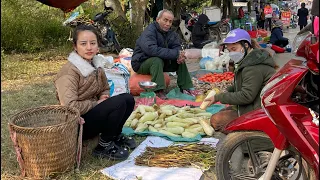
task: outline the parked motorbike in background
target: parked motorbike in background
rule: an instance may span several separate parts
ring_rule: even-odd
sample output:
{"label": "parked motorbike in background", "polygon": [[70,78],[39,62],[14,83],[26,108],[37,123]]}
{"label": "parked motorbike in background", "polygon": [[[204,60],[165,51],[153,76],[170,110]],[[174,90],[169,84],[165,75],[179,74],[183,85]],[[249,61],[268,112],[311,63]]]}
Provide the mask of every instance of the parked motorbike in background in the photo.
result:
{"label": "parked motorbike in background", "polygon": [[185,14],[181,14],[180,19],[175,19],[172,25],[173,30],[179,34],[180,38],[181,39],[183,43],[187,44],[191,43],[191,39],[192,31],[188,29],[187,25],[188,25],[186,21],[187,21],[187,15]]}
{"label": "parked motorbike in background", "polygon": [[[121,47],[116,37],[116,33],[112,30],[111,25],[107,18],[109,14],[113,12],[113,8],[105,6],[104,8],[104,12],[99,13],[95,15],[95,16],[92,20],[83,16],[81,17],[78,12],[74,14],[63,23],[63,25],[68,26],[72,28],[74,28],[80,25],[81,24],[89,24],[94,26],[99,34],[101,38],[101,45],[99,49],[101,53],[106,52],[115,52],[119,53],[121,49]],[[70,30],[70,35],[68,40],[72,40],[71,34],[72,35],[71,31]]]}
{"label": "parked motorbike in background", "polygon": [[319,99],[317,82],[320,82],[319,75],[319,58],[317,54],[319,50],[319,40],[314,33],[307,32],[296,37],[293,43],[293,52],[296,52],[297,59],[292,59],[271,78],[262,90],[260,95],[262,108],[245,114],[234,120],[226,126],[225,130],[228,134],[218,147],[216,158],[216,172],[218,180],[243,179],[253,179],[264,180],[277,179],[281,180],[285,179],[294,180],[312,180],[319,179]]}
{"label": "parked motorbike in background", "polygon": [[210,39],[211,39],[218,42],[221,40],[221,35],[225,35],[229,33],[231,28],[230,29],[229,20],[231,19],[227,18],[217,22],[209,22],[208,25],[209,30],[210,34]]}

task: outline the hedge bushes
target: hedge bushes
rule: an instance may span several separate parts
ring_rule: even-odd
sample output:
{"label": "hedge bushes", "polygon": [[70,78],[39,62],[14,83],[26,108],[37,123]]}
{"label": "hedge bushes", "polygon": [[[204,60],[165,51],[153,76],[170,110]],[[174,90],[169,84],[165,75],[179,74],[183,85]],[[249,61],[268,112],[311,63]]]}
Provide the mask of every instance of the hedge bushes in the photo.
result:
{"label": "hedge bushes", "polygon": [[[34,0],[31,1],[27,0],[1,0],[1,48],[2,52],[9,53],[13,51],[20,53],[31,53],[54,48],[61,46],[71,46],[70,42],[67,41],[71,29],[62,25],[63,21],[65,21],[64,14],[60,9],[55,8],[44,5]],[[125,19],[118,20],[119,18],[115,19],[114,14],[110,18],[114,30],[118,36],[118,39],[122,47],[129,47],[134,48],[136,37],[133,36],[132,30],[130,27],[130,23]],[[99,12],[103,11],[103,5],[100,3],[96,3],[94,7],[88,1],[82,4],[85,14],[88,14],[92,18]]]}
{"label": "hedge bushes", "polygon": [[61,10],[43,5],[37,1],[19,0],[20,1],[12,0],[2,0],[1,3],[1,48],[6,52],[14,51],[21,52],[34,52],[49,48],[51,48],[65,44],[69,34],[69,28],[62,26],[63,18],[63,13]]}

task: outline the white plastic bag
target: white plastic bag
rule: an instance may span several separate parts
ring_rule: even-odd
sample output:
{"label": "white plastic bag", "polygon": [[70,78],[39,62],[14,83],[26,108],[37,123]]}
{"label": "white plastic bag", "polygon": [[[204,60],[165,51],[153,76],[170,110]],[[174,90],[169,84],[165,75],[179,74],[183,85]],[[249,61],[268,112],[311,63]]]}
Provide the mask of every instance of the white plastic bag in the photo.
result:
{"label": "white plastic bag", "polygon": [[201,54],[202,52],[202,57],[206,57],[208,56],[212,58],[215,58],[219,56],[219,51],[221,50],[214,48],[203,48]]}
{"label": "white plastic bag", "polygon": [[111,56],[105,56],[101,54],[97,54],[99,55],[94,56],[93,61],[94,66],[97,68],[99,67],[104,68],[110,68],[114,65],[113,61],[113,57]]}
{"label": "white plastic bag", "polygon": [[187,59],[197,59],[201,57],[201,49],[186,49],[185,51],[185,55]]}
{"label": "white plastic bag", "polygon": [[203,46],[204,49],[214,49],[218,48],[218,46],[217,42],[213,42],[209,43]]}
{"label": "white plastic bag", "polygon": [[133,53],[133,49],[129,48],[126,48],[122,49],[119,53],[119,55],[120,59],[122,57],[132,57]]}
{"label": "white plastic bag", "polygon": [[215,58],[214,61],[207,61],[205,65],[205,69],[208,70],[218,70],[222,71],[223,70],[223,66],[221,65],[226,64],[226,67],[228,71],[230,58],[229,55],[229,53],[227,52],[220,52],[223,54],[220,56]]}
{"label": "white plastic bag", "polygon": [[132,73],[131,58],[133,54],[133,49],[127,48],[125,48],[121,50],[119,54],[120,62],[122,64],[126,66],[130,73],[131,71]]}
{"label": "white plastic bag", "polygon": [[100,54],[97,54],[93,59],[93,64],[96,68],[100,67],[104,69],[108,82],[110,89],[110,97],[118,95],[124,93],[130,93],[129,88],[129,83],[130,73],[125,65],[118,63],[113,63],[113,57],[111,56],[104,56]]}
{"label": "white plastic bag", "polygon": [[130,93],[129,86],[129,82],[130,74],[126,67],[123,65],[119,63],[116,63],[111,69],[105,68],[104,68],[106,76],[108,80],[108,82],[110,89],[110,97],[125,93]]}
{"label": "white plastic bag", "polygon": [[200,69],[205,69],[205,67],[206,69],[205,64],[210,61],[211,62],[215,61],[214,60],[214,59],[208,56],[207,57],[203,57],[200,61],[199,63]]}

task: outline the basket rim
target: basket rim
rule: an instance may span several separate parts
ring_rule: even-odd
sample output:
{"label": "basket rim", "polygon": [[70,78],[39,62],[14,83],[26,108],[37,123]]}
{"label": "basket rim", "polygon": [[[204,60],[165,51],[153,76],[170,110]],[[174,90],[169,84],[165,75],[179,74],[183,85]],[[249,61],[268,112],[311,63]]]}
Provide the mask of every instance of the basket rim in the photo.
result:
{"label": "basket rim", "polygon": [[13,127],[17,129],[30,130],[38,130],[50,128],[56,127],[68,124],[68,123],[72,123],[74,121],[69,121],[54,125],[38,127],[25,127],[14,124],[13,121],[15,118],[15,117],[24,112],[30,110],[41,109],[57,107],[63,107],[76,112],[76,116],[73,118],[76,119],[78,117],[80,117],[80,113],[79,110],[73,107],[60,105],[49,105],[45,106],[41,106],[32,108],[28,108],[20,111],[10,117],[10,122],[9,120],[8,125]]}

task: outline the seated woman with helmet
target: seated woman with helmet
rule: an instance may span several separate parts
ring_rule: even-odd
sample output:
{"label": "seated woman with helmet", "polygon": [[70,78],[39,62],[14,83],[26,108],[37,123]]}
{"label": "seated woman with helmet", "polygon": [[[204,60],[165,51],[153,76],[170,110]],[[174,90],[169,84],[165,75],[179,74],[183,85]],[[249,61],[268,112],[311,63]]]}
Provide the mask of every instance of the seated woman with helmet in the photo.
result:
{"label": "seated woman with helmet", "polygon": [[282,28],[283,28],[283,24],[281,20],[276,20],[274,24],[271,32],[270,41],[271,44],[276,45],[282,47],[288,46],[289,42],[288,38],[283,37],[283,33]]}
{"label": "seated woman with helmet", "polygon": [[261,108],[260,92],[267,82],[273,75],[276,71],[276,65],[270,53],[266,49],[261,49],[257,42],[251,39],[247,31],[240,29],[236,29],[231,31],[230,31],[222,44],[229,52],[230,59],[234,61],[235,67],[234,85],[228,88],[228,92],[217,94],[209,98],[205,99],[205,101],[209,101],[209,106],[213,103],[220,102],[223,104],[227,104],[231,105],[212,116],[210,121],[215,130],[223,130],[226,124],[241,115],[256,109]]}

